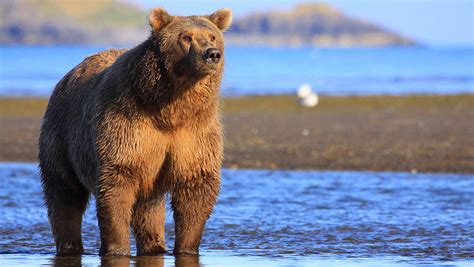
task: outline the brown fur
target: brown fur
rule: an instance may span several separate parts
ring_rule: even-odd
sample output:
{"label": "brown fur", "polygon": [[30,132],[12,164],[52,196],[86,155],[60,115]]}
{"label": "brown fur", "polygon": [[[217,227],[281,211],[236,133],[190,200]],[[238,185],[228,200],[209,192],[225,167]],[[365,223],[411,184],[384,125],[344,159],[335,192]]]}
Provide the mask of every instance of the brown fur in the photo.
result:
{"label": "brown fur", "polygon": [[197,254],[205,222],[212,212],[220,187],[220,171],[222,159],[222,128],[219,115],[218,94],[223,68],[223,60],[216,64],[206,64],[203,55],[208,47],[215,47],[223,53],[224,48],[222,31],[229,26],[231,18],[230,10],[222,9],[209,16],[174,17],[169,15],[162,9],[156,8],[150,14],[151,35],[145,42],[130,50],[108,50],[89,57],[69,72],[57,85],[52,95],[43,121],[39,143],[39,158],[45,200],[58,254],[82,253],[81,221],[90,193],[95,194],[101,239],[100,255],[129,255],[129,228],[133,229],[139,255],[159,254],[165,252],[164,234],[165,208],[164,198],[166,193],[170,192],[174,214],[176,238],[174,252]]}

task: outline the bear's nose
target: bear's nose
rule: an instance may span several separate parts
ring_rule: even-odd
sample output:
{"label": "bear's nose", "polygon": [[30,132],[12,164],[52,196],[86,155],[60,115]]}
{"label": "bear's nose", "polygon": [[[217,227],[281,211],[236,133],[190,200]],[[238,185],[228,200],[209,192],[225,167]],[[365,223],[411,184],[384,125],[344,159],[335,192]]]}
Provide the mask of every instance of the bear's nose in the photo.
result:
{"label": "bear's nose", "polygon": [[221,57],[221,53],[220,53],[219,49],[215,48],[210,48],[206,50],[205,55],[205,59],[207,63],[217,63],[219,62]]}

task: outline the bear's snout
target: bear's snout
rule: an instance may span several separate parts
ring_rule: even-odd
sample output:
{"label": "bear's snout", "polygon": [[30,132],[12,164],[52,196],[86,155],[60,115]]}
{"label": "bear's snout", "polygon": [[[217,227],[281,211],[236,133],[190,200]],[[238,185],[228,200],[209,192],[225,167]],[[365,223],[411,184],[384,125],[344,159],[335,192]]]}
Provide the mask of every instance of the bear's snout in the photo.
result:
{"label": "bear's snout", "polygon": [[219,63],[219,62],[221,58],[221,53],[219,49],[215,48],[208,48],[205,53],[204,56],[206,63],[211,63],[209,64],[215,63],[215,64]]}

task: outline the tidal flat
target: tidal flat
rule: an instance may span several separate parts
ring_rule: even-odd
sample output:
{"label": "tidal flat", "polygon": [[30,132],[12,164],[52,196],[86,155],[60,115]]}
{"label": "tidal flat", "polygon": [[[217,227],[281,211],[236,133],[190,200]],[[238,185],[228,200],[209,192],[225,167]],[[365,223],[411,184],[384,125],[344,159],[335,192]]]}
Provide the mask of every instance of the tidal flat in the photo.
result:
{"label": "tidal flat", "polygon": [[[470,94],[454,95],[359,96],[320,96],[320,103],[314,108],[299,107],[296,97],[288,95],[245,96],[223,99],[222,105],[225,134],[225,167],[233,169],[244,168],[260,169],[353,170],[464,173],[474,173],[474,96]],[[0,161],[14,161],[33,162],[37,160],[37,145],[39,126],[47,104],[47,98],[0,98]]]}

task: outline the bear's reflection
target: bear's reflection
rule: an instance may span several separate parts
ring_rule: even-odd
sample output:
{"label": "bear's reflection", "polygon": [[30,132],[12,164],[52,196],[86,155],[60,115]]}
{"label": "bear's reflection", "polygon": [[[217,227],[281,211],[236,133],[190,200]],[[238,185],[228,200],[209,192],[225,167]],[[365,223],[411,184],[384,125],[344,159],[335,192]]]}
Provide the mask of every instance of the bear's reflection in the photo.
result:
{"label": "bear's reflection", "polygon": [[[113,266],[122,267],[127,267],[131,266],[131,258],[129,257],[101,257],[101,262],[100,266],[105,267],[115,267]],[[160,267],[163,266],[163,263],[158,264],[160,265],[155,265]]]}
{"label": "bear's reflection", "polygon": [[55,256],[52,261],[51,267],[52,266],[56,267],[67,266],[80,266],[82,265],[82,261],[81,256]]}
{"label": "bear's reflection", "polygon": [[[165,266],[165,256],[144,256],[142,257],[102,257],[100,260],[100,266],[107,267],[127,267],[131,266],[144,267],[161,267]],[[57,267],[66,266],[82,266],[82,256],[56,256],[52,261],[51,266]],[[174,259],[174,263],[176,267],[197,267],[201,266],[198,256],[175,256]],[[173,258],[169,258],[169,260],[173,260]]]}
{"label": "bear's reflection", "polygon": [[187,266],[196,267],[201,266],[199,259],[199,257],[195,256],[176,256],[175,259],[175,266],[178,267],[183,267]]}

